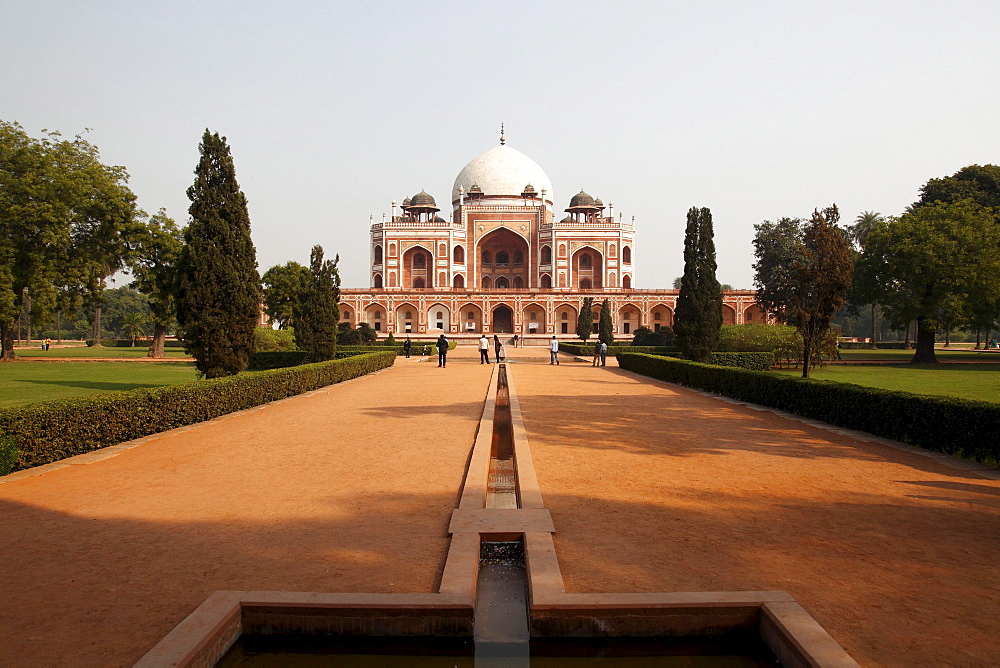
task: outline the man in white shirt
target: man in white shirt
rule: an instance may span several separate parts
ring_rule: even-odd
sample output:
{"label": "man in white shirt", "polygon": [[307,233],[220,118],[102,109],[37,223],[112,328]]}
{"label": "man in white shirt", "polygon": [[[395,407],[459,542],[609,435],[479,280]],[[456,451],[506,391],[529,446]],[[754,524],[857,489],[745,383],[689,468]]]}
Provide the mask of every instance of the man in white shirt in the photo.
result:
{"label": "man in white shirt", "polygon": [[484,333],[479,340],[479,350],[481,357],[481,364],[491,364],[488,356],[489,346],[489,342]]}
{"label": "man in white shirt", "polygon": [[559,349],[559,343],[555,336],[553,335],[550,342],[550,365],[553,364],[559,365],[558,353]]}

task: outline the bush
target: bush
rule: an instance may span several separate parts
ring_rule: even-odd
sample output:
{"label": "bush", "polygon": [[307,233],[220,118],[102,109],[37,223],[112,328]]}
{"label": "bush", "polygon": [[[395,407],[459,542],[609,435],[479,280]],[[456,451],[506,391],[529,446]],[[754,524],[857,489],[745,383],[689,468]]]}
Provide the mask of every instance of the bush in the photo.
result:
{"label": "bush", "polygon": [[771,369],[774,365],[775,361],[775,357],[774,353],[766,352],[714,352],[709,354],[706,363],[712,365],[764,371]]}
{"label": "bush", "polygon": [[234,376],[179,385],[105,393],[77,399],[53,401],[0,410],[0,439],[13,439],[17,458],[14,470],[26,469],[123,442],[210,419],[306,392],[392,366],[395,359],[393,355],[383,352],[290,368],[238,374]]}
{"label": "bush", "polygon": [[[801,365],[803,352],[803,339],[793,326],[756,323],[749,323],[741,325],[725,325],[721,328],[718,352],[770,352],[775,354],[776,361],[795,366]],[[820,347],[818,362],[836,357],[837,338],[838,334],[837,330],[830,330]]]}
{"label": "bush", "polygon": [[675,336],[673,330],[669,327],[663,327],[658,331],[655,332],[647,327],[638,327],[634,333],[632,346],[648,346],[661,347],[665,346],[669,347],[674,345]]}
{"label": "bush", "polygon": [[267,352],[290,351],[296,350],[296,344],[294,336],[294,332],[291,328],[282,330],[276,330],[270,327],[257,327],[255,331],[255,353]]}
{"label": "bush", "polygon": [[[775,357],[773,353],[761,352],[733,353],[729,352],[714,352],[709,355],[705,363],[717,366],[723,366],[764,371],[769,370],[775,365]],[[678,359],[684,359],[681,352],[656,352],[651,354]]]}
{"label": "bush", "polygon": [[358,330],[351,327],[350,323],[346,322],[340,322],[338,326],[337,341],[338,347],[348,345],[361,345],[363,341],[361,334]]}
{"label": "bush", "polygon": [[302,365],[308,356],[308,351],[267,351],[254,353],[250,358],[248,364],[247,371],[256,371],[290,367]]}
{"label": "bush", "polygon": [[721,367],[644,354],[623,354],[617,358],[621,368],[652,377],[787,411],[842,427],[859,430],[890,439],[949,454],[957,454],[980,461],[1000,462],[1000,440],[996,440],[996,430],[1000,420],[1000,405],[994,403],[928,396],[767,372]]}

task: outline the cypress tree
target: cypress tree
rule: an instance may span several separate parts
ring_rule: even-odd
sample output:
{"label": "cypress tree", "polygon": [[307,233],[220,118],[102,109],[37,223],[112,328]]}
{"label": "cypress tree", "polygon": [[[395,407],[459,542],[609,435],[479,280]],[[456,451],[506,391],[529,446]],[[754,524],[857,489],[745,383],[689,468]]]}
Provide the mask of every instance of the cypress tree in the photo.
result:
{"label": "cypress tree", "polygon": [[585,342],[589,339],[593,329],[593,314],[592,310],[593,300],[592,296],[584,298],[582,307],[578,317],[577,328],[576,332],[578,337]]}
{"label": "cypress tree", "polygon": [[604,298],[601,307],[601,311],[599,321],[599,340],[605,343],[609,346],[613,345],[614,333],[614,328],[613,321],[611,316],[609,300]]}
{"label": "cypress tree", "polygon": [[302,278],[304,284],[299,292],[299,299],[293,308],[296,339],[300,348],[309,352],[309,361],[314,362],[335,359],[339,317],[340,278],[338,269],[339,255],[332,261],[324,260],[324,249],[318,244],[311,249],[309,273]]}
{"label": "cypress tree", "polygon": [[195,172],[197,178],[188,190],[190,222],[184,233],[185,244],[178,263],[178,322],[186,351],[195,357],[197,370],[208,379],[236,374],[246,368],[250,356],[254,350],[254,332],[260,315],[262,295],[246,200],[237,183],[233,161],[225,138],[206,130],[199,147],[201,157]]}
{"label": "cypress tree", "polygon": [[717,268],[711,212],[708,208],[691,207],[687,215],[684,252],[685,266],[676,308],[674,329],[677,344],[687,358],[703,362],[718,345],[722,319],[722,298],[721,287],[716,277]]}

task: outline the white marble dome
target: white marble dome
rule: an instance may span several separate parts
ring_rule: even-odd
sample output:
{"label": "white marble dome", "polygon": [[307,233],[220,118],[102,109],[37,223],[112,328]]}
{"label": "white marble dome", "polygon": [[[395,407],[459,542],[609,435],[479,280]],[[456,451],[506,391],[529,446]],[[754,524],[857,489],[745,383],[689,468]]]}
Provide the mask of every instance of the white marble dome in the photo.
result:
{"label": "white marble dome", "polygon": [[472,184],[478,184],[486,196],[502,196],[519,197],[527,185],[531,184],[539,194],[545,188],[545,200],[554,201],[550,179],[542,168],[528,156],[506,145],[500,145],[489,150],[476,157],[463,168],[455,180],[452,193],[453,203],[459,199],[459,188],[463,187],[467,196]]}

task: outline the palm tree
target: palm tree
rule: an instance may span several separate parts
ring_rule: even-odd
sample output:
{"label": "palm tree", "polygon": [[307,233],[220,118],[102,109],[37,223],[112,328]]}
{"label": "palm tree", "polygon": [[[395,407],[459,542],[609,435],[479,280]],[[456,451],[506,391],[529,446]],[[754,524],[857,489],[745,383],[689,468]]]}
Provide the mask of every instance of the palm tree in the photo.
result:
{"label": "palm tree", "polygon": [[131,339],[133,348],[137,340],[145,335],[145,318],[143,314],[139,312],[132,312],[125,315],[123,319],[123,324],[119,334],[124,338]]}
{"label": "palm tree", "polygon": [[[863,251],[866,245],[868,236],[872,229],[877,225],[884,222],[884,218],[880,213],[872,211],[864,211],[856,217],[854,225],[848,228],[853,239],[859,248]],[[876,324],[876,310],[877,304],[873,301],[871,305],[871,349],[876,348],[876,339],[877,335]]]}
{"label": "palm tree", "polygon": [[859,247],[864,250],[868,235],[873,228],[879,223],[883,222],[884,218],[880,213],[872,211],[864,211],[855,218],[855,224],[848,228],[852,237]]}

